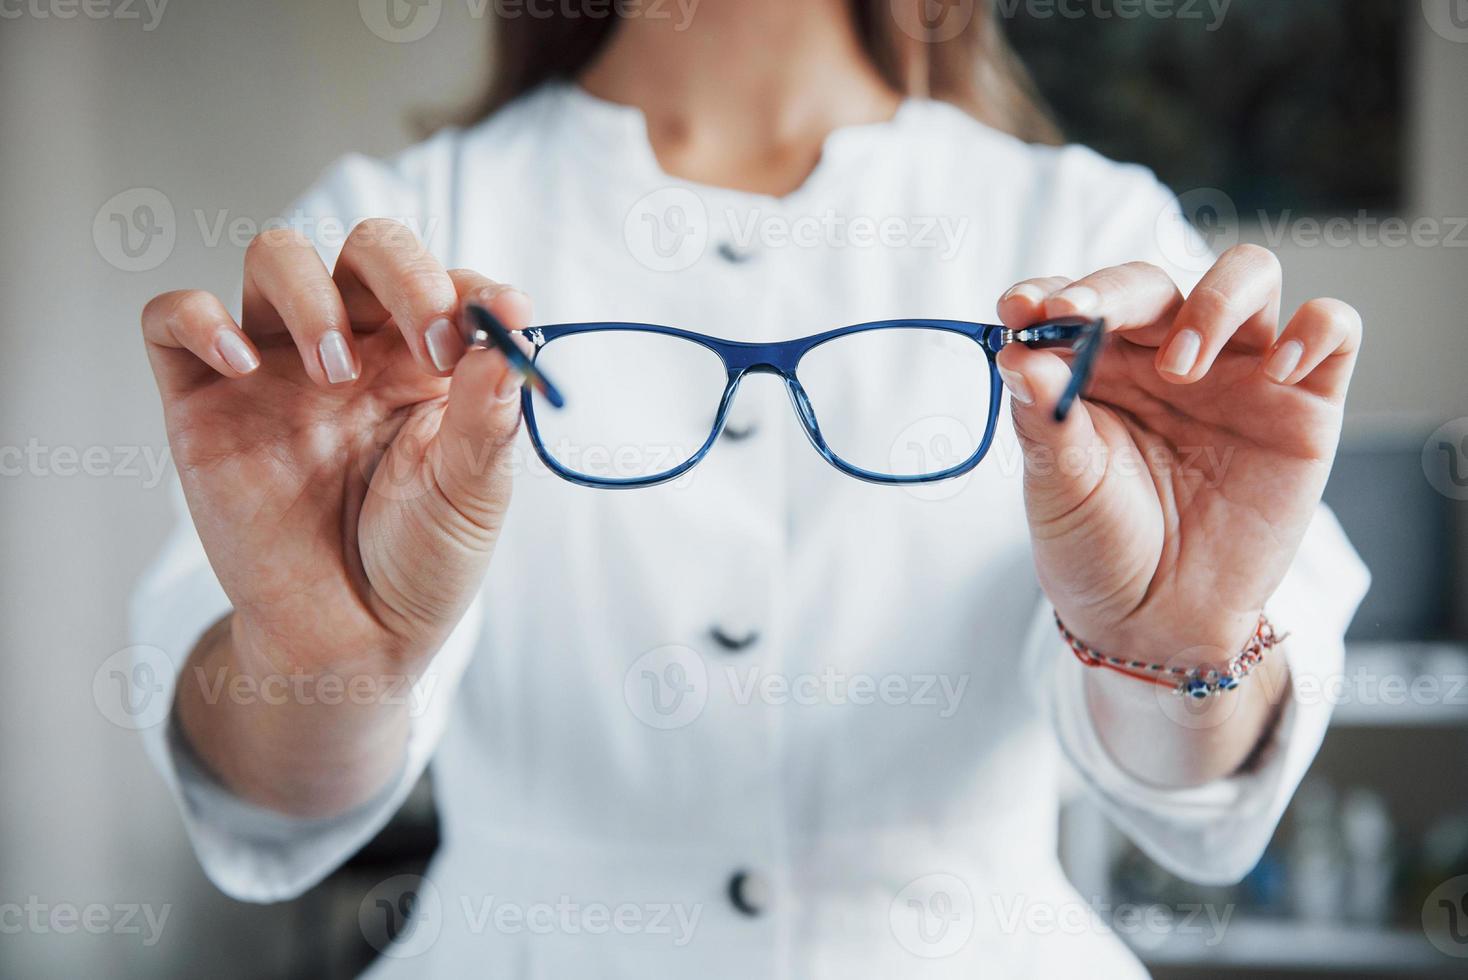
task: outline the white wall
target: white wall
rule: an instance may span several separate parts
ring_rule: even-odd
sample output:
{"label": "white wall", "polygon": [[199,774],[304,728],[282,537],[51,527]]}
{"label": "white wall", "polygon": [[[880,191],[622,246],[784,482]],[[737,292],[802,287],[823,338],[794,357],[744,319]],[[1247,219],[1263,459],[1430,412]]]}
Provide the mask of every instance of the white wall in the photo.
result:
{"label": "white wall", "polygon": [[[109,447],[109,463],[125,462],[111,447],[139,447],[156,454],[164,445],[156,398],[137,332],[137,313],[152,293],[188,285],[234,294],[242,250],[203,244],[193,211],[263,221],[311,180],[323,165],[348,148],[384,154],[408,142],[407,111],[457,104],[482,77],[484,24],[471,19],[468,4],[446,3],[438,29],[416,44],[389,44],[365,29],[355,5],[258,0],[169,6],[152,32],[135,20],[0,19],[0,419],[0,446]],[[278,910],[235,908],[202,881],[172,811],[132,736],[108,722],[94,705],[91,680],[100,662],[125,644],[124,606],[129,587],[166,528],[167,494],[138,477],[0,477],[0,632],[5,672],[0,714],[0,901],[172,903],[161,946],[144,950],[136,938],[21,933],[0,939],[0,973],[7,975],[183,974],[184,957],[203,936],[222,973],[268,973],[288,953],[291,936]],[[1445,419],[1468,414],[1468,249],[1285,248],[1291,300],[1336,293],[1365,312],[1370,336],[1351,407],[1351,431],[1388,428],[1424,433]],[[1416,70],[1421,90],[1410,162],[1415,169],[1415,211],[1441,217],[1468,214],[1468,45],[1446,42],[1422,27]],[[159,188],[178,209],[178,241],[172,256],[154,271],[127,273],[110,266],[92,243],[92,221],[103,201],[133,186]]]}
{"label": "white wall", "polygon": [[[409,142],[408,110],[459,105],[483,75],[485,23],[470,23],[463,4],[447,4],[439,29],[416,44],[388,44],[365,29],[355,3],[252,2],[171,4],[151,33],[135,21],[0,19],[0,405],[0,445],[140,447],[156,454],[166,443],[137,327],[139,310],[152,293],[200,285],[230,297],[238,290],[239,248],[203,246],[192,211],[264,221],[313,180],[321,168],[350,147],[385,154]],[[173,903],[161,945],[149,951],[133,936],[0,935],[0,976],[181,975],[186,944],[208,937],[226,975],[268,975],[290,948],[276,910],[238,910],[201,879],[170,806],[132,734],[110,724],[93,705],[92,676],[101,661],[126,644],[124,613],[129,586],[156,547],[167,525],[168,494],[135,478],[56,477],[0,479],[0,629],[5,669],[0,723],[0,902]],[[92,243],[93,218],[104,200],[131,187],[156,187],[178,209],[178,241],[172,256],[153,272],[126,273],[107,264]]]}

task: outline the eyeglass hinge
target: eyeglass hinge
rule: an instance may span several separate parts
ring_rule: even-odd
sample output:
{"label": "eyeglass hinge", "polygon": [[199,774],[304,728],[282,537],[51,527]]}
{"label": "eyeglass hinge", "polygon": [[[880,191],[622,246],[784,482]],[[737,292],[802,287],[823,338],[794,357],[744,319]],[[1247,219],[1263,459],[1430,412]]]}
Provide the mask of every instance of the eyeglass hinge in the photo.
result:
{"label": "eyeglass hinge", "polygon": [[535,327],[525,331],[525,335],[537,349],[543,345],[544,341],[544,337],[541,328]]}

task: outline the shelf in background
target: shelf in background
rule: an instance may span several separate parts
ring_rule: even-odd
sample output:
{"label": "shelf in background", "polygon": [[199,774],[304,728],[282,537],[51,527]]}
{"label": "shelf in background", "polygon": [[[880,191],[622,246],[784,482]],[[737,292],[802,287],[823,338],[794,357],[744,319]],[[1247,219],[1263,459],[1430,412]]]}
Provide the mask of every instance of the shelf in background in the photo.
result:
{"label": "shelf in background", "polygon": [[[1380,727],[1397,728],[1468,727],[1468,647],[1456,643],[1348,643],[1344,684],[1324,694],[1335,703],[1331,725],[1338,727]],[[1300,696],[1319,696],[1320,692],[1306,690]]]}
{"label": "shelf in background", "polygon": [[1449,958],[1432,946],[1421,931],[1385,930],[1347,924],[1317,924],[1259,919],[1235,919],[1226,926],[1225,941],[1209,946],[1207,935],[1170,933],[1155,942],[1127,939],[1138,956],[1149,966],[1228,966],[1255,969],[1292,969],[1387,974],[1445,972],[1465,962]]}

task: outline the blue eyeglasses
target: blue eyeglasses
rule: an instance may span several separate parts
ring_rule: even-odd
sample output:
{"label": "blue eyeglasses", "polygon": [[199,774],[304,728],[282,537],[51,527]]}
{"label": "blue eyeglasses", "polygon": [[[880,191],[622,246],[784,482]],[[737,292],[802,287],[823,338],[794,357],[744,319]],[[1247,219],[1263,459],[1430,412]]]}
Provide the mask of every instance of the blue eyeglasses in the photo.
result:
{"label": "blue eyeglasses", "polygon": [[1103,320],[1072,317],[1047,321],[1016,331],[1000,325],[947,320],[911,319],[869,322],[774,344],[729,341],[662,325],[614,322],[556,324],[525,330],[535,349],[531,369],[539,380],[522,391],[523,412],[532,446],[548,468],[563,479],[591,488],[620,489],[649,487],[680,478],[705,457],[723,431],[742,379],[764,373],[782,379],[804,433],[821,456],[844,474],[883,486],[925,484],[959,477],[975,469],[991,448],[1003,396],[995,355],[1009,343],[1071,351],[1072,378],[1053,414],[1061,421],[1085,390],[1106,333]]}

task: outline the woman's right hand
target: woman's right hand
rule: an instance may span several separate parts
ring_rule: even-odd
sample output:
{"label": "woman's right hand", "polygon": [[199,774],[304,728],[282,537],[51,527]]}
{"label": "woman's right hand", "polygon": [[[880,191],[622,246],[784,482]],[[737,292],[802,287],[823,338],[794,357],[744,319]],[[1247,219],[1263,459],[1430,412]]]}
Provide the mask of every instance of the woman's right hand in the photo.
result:
{"label": "woman's right hand", "polygon": [[[466,270],[446,271],[404,225],[371,219],[355,227],[331,273],[308,241],[292,230],[267,231],[246,251],[242,324],[210,293],[195,291],[166,292],[147,304],[142,327],[162,400],[171,449],[198,534],[234,612],[223,625],[226,668],[256,676],[412,677],[422,670],[464,613],[486,571],[511,495],[510,446],[519,421],[519,376],[498,352],[464,349],[460,329],[463,306],[469,299],[488,305],[511,330],[528,326],[530,304],[524,295]],[[179,698],[191,736],[209,741],[190,721],[192,696]]]}

